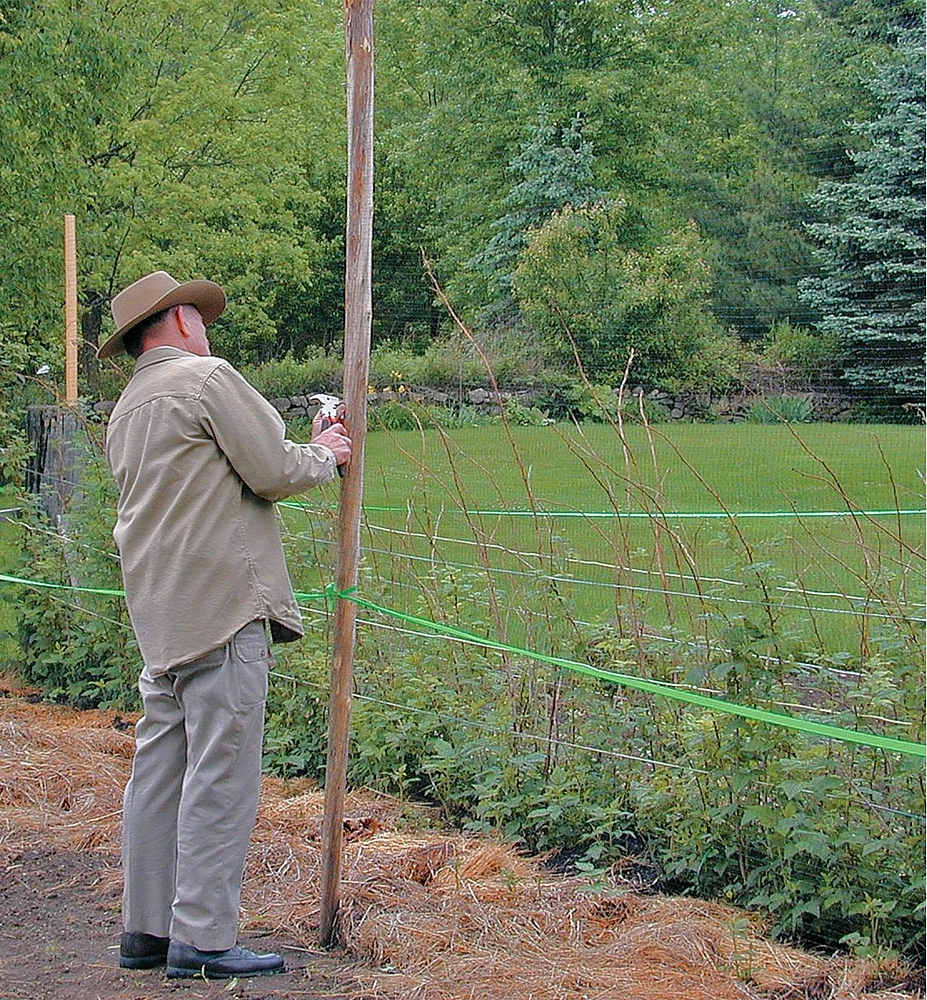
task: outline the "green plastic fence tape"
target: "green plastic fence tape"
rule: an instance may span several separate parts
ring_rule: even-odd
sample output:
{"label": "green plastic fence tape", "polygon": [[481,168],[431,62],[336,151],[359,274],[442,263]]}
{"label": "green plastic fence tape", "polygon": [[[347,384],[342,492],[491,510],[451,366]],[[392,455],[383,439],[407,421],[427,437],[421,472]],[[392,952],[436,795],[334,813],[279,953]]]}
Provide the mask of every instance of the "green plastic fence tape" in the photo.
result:
{"label": "green plastic fence tape", "polygon": [[[68,590],[74,592],[85,593],[124,598],[125,594],[124,590],[116,589],[81,587],[65,584],[52,583],[27,579],[0,573],[0,582],[15,584],[35,588]],[[357,588],[353,587],[343,591],[337,591],[334,584],[329,584],[324,591],[313,593],[305,593],[297,595],[302,600],[316,600],[325,599],[332,607],[336,597],[350,598]]]}
{"label": "green plastic fence tape", "polygon": [[[489,649],[507,652],[635,689],[732,715],[811,734],[918,757],[927,757],[927,746],[863,731],[850,730],[754,708],[672,687],[661,683],[601,669],[587,664],[539,653],[486,638],[468,631],[390,609],[357,596],[355,586],[339,592],[330,584],[321,592],[295,594],[298,600],[325,600],[330,608],[336,598],[351,600],[360,607],[453,637],[465,639]],[[101,588],[89,588],[36,581],[0,574],[0,582],[43,588],[59,589],[110,596],[124,596],[124,591]]]}
{"label": "green plastic fence tape", "polygon": [[82,587],[75,586],[68,584],[58,584],[24,579],[0,573],[0,582],[17,584],[29,587],[51,589],[61,589],[75,592],[117,597],[124,597],[124,591],[111,589]]}
{"label": "green plastic fence tape", "polygon": [[660,683],[601,669],[591,665],[531,651],[482,637],[474,633],[421,618],[404,614],[353,595],[348,598],[364,608],[448,635],[474,642],[487,648],[511,653],[621,685],[709,709],[811,734],[914,756],[927,757],[927,746],[909,741],[886,737],[864,731],[845,729],[750,707],[676,688]]}

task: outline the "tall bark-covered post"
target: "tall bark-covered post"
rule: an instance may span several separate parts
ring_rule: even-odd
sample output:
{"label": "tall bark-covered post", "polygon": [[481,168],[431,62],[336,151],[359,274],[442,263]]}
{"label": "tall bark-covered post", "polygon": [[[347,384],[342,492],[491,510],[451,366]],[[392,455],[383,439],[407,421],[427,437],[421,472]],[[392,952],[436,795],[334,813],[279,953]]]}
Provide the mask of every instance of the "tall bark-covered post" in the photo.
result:
{"label": "tall bark-covered post", "polygon": [[82,431],[82,423],[75,408],[52,405],[33,405],[28,408],[26,419],[27,436],[33,453],[29,461],[26,477],[26,490],[37,495],[52,525],[59,531],[69,502],[78,490],[86,441]]}
{"label": "tall bark-covered post", "polygon": [[77,293],[76,235],[75,216],[67,213],[64,217],[64,265],[65,287],[65,380],[66,386],[65,401],[70,406],[74,405],[78,398],[78,326]]}
{"label": "tall bark-covered post", "polygon": [[[345,423],[353,442],[352,459],[342,486],[339,525],[338,591],[342,593],[357,585],[358,575],[371,321],[371,297],[373,184],[373,0],[345,0],[348,147],[344,375]],[[324,813],[322,836],[323,855],[320,936],[323,946],[335,945],[339,937],[338,918],[346,783],[356,635],[356,604],[338,597],[335,608]]]}

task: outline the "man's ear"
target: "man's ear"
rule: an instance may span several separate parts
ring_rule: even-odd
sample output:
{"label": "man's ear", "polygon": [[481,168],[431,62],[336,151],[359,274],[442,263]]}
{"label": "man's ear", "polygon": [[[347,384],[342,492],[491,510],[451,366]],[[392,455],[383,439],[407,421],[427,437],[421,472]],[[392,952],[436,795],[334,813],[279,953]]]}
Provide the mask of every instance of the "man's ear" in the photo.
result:
{"label": "man's ear", "polygon": [[172,312],[174,312],[175,320],[178,329],[184,339],[190,338],[191,334],[186,325],[183,305],[179,305],[172,307]]}

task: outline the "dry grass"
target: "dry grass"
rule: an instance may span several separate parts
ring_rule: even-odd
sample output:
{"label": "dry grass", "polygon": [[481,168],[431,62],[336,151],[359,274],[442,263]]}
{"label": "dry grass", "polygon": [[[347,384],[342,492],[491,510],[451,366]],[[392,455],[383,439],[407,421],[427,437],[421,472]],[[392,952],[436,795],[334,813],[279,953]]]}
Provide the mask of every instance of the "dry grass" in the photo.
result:
{"label": "dry grass", "polygon": [[[907,1000],[921,995],[876,985],[901,978],[901,970],[851,959],[817,956],[770,941],[760,924],[744,912],[719,904],[617,890],[594,893],[584,879],[555,876],[502,843],[437,833],[407,833],[399,830],[399,803],[369,791],[347,797],[342,892],[342,927],[348,950],[379,971],[357,976],[359,995],[420,1000],[560,1000],[564,998],[611,1000]],[[132,729],[110,715],[76,711],[0,698],[0,855],[14,853],[37,839],[68,849],[118,853],[121,797],[132,753]],[[322,794],[306,784],[267,779],[243,888],[243,914],[247,929],[278,931],[312,948],[318,925]]]}

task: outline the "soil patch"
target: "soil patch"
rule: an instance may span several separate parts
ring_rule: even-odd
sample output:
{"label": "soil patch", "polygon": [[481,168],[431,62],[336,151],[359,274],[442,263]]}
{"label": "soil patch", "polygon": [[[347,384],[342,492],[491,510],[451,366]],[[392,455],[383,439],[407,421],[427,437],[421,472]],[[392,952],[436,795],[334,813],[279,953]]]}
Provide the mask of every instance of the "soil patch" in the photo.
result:
{"label": "soil patch", "polygon": [[352,965],[344,956],[295,947],[294,942],[272,935],[242,939],[257,950],[280,950],[285,956],[290,970],[286,976],[230,982],[168,982],[160,970],[133,972],[117,968],[119,920],[118,859],[100,852],[38,847],[8,857],[0,889],[0,999],[9,1000],[141,1000],[177,993],[190,998],[235,996],[248,1000],[316,996],[332,999],[362,997]]}

